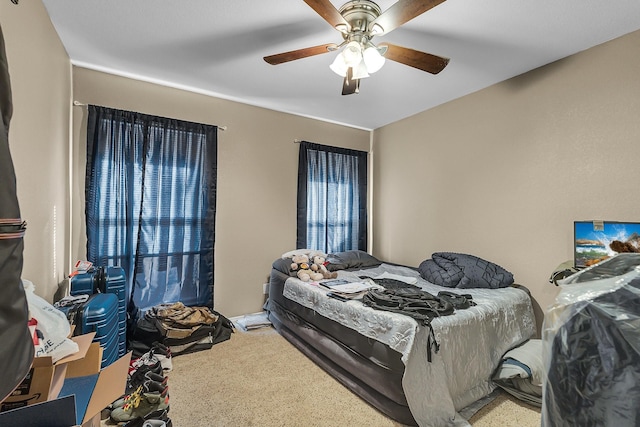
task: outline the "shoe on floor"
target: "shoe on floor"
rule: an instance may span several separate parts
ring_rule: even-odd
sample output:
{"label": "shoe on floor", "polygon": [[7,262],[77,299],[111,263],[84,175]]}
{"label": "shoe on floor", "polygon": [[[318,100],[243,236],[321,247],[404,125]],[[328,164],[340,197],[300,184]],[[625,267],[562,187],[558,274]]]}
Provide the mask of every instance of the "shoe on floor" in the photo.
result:
{"label": "shoe on floor", "polygon": [[170,348],[163,344],[159,342],[153,342],[150,352],[156,359],[160,361],[162,367],[165,372],[170,372],[172,369],[172,358]]}
{"label": "shoe on floor", "polygon": [[173,427],[172,421],[167,414],[167,410],[157,410],[152,412],[143,418],[137,418],[133,420],[126,423],[123,427],[143,427],[147,421],[157,421],[164,422],[166,427]]}
{"label": "shoe on floor", "polygon": [[162,396],[160,392],[142,392],[142,386],[131,395],[130,395],[122,407],[117,407],[112,410],[110,416],[111,420],[117,423],[126,422],[139,418],[145,418],[151,413],[158,410],[168,410],[169,404],[169,395]]}
{"label": "shoe on floor", "polygon": [[162,369],[160,361],[154,355],[151,351],[145,353],[140,357],[136,359],[131,360],[129,370],[129,375],[133,375],[134,372],[143,366],[148,366],[157,371],[159,365],[161,370]]}
{"label": "shoe on floor", "polygon": [[147,366],[142,366],[135,371],[127,380],[125,391],[125,395],[131,393],[141,385],[148,381],[154,381],[162,384],[166,386],[168,381],[168,377],[157,373],[152,370]]}
{"label": "shoe on floor", "polygon": [[128,402],[135,398],[140,394],[149,393],[153,393],[158,394],[162,397],[168,397],[168,387],[165,382],[160,382],[151,380],[147,380],[141,384],[134,390],[128,394],[121,398],[115,401],[111,405],[111,410],[124,406]]}

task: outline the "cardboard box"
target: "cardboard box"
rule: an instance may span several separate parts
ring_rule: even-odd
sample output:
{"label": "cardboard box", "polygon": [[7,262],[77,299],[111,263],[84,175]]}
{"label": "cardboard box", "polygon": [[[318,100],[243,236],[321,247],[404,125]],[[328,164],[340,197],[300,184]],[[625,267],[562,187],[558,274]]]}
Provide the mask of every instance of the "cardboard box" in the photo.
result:
{"label": "cardboard box", "polygon": [[[130,352],[115,362],[101,370],[102,350],[98,343],[91,343],[94,334],[87,335],[73,338],[81,338],[79,343],[84,355],[65,362],[59,368],[56,363],[49,366],[54,368],[49,385],[47,401],[34,404],[32,395],[27,397],[32,399],[26,406],[0,413],[0,427],[9,426],[50,427],[69,427],[73,426],[92,427],[100,425],[100,412],[124,393],[131,356]],[[58,377],[60,373],[59,369],[64,369],[62,382]],[[39,390],[46,390],[44,386]]]}
{"label": "cardboard box", "polygon": [[43,356],[34,358],[32,367],[26,377],[13,393],[4,400],[0,405],[0,411],[18,408],[37,403],[57,398],[66,377],[67,365],[72,362],[83,359],[85,357],[95,335],[95,332],[90,334],[82,335],[70,338],[78,344],[79,351],[61,359],[54,364],[50,356]]}
{"label": "cardboard box", "polygon": [[85,358],[68,363],[67,373],[63,387],[59,394],[60,398],[71,396],[75,396],[76,424],[85,426],[94,424],[96,417],[99,425],[99,416],[102,410],[124,394],[131,357],[131,352],[125,355],[113,363],[101,370],[102,350],[98,343],[93,343],[90,347]]}

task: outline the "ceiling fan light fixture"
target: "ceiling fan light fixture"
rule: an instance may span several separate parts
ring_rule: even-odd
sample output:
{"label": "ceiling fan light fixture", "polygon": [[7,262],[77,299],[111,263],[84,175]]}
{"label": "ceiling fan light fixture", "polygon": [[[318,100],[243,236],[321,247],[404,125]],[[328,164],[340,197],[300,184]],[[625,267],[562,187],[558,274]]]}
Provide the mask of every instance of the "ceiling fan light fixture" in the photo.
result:
{"label": "ceiling fan light fixture", "polygon": [[330,43],[263,57],[267,63],[274,65],[335,51],[340,50],[330,67],[330,69],[343,78],[343,95],[358,93],[360,79],[365,78],[381,69],[387,59],[436,75],[448,65],[450,59],[385,42],[378,47],[371,41],[374,36],[385,35],[446,0],[395,0],[394,4],[384,12],[373,0],[349,0],[338,9],[334,5],[332,0],[303,0],[323,19],[341,33],[343,40],[341,44]]}
{"label": "ceiling fan light fixture", "polygon": [[333,71],[337,74],[342,77],[345,77],[347,73],[348,67],[345,62],[342,54],[338,54],[333,62],[329,67]]}
{"label": "ceiling fan light fixture", "polygon": [[358,64],[354,67],[352,67],[353,73],[353,79],[356,80],[369,77],[369,73],[368,72],[367,67],[363,59],[362,58],[359,64]]}
{"label": "ceiling fan light fixture", "polygon": [[345,63],[349,67],[355,67],[359,65],[362,60],[362,49],[360,43],[354,41],[350,41],[344,48],[341,54]]}
{"label": "ceiling fan light fixture", "polygon": [[364,50],[363,55],[363,60],[369,73],[374,73],[381,69],[385,63],[385,59],[380,53],[377,47],[373,46],[369,46]]}

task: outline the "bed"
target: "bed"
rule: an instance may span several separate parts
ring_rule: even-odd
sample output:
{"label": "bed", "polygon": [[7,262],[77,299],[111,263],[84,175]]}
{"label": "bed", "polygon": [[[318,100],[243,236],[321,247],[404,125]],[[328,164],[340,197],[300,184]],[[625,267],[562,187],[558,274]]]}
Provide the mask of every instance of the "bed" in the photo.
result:
{"label": "bed", "polygon": [[491,379],[503,356],[508,350],[525,342],[535,334],[535,320],[529,293],[525,288],[517,285],[496,289],[455,289],[439,286],[425,280],[417,268],[383,262],[362,251],[351,251],[327,256],[329,269],[337,271],[339,280],[358,281],[365,277],[390,277],[411,283],[434,295],[443,290],[471,295],[476,305],[432,320],[431,327],[440,351],[428,351],[429,329],[408,316],[366,307],[359,300],[341,301],[327,296],[327,292],[315,282],[303,282],[289,272],[291,260],[285,257],[274,260],[270,276],[269,296],[266,306],[268,318],[279,333],[327,372],[352,391],[380,411],[401,424],[425,426],[469,426],[468,421],[459,413],[462,409],[489,395],[496,387]]}

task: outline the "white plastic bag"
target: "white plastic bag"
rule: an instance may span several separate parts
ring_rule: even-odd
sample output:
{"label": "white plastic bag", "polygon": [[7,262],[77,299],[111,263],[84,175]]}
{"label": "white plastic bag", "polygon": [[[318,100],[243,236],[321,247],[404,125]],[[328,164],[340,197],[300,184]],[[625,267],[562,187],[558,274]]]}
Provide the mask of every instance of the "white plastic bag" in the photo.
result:
{"label": "white plastic bag", "polygon": [[62,358],[79,351],[78,345],[68,337],[70,333],[70,325],[64,313],[56,308],[45,300],[34,293],[35,288],[32,282],[22,279],[27,299],[30,317],[35,318],[37,322],[36,328],[40,333],[34,341],[35,349],[35,357],[42,356],[51,356],[54,363]]}

